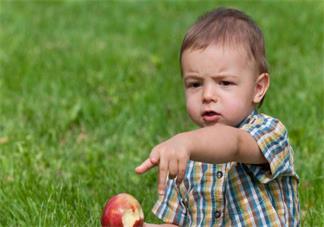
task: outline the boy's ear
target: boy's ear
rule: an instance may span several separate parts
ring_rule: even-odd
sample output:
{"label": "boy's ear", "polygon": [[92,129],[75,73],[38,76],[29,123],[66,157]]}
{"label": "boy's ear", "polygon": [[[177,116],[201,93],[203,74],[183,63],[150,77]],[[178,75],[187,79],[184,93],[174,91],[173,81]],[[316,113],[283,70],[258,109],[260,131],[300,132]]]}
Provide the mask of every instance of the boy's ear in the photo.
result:
{"label": "boy's ear", "polygon": [[268,73],[263,73],[259,75],[256,81],[255,88],[255,92],[253,100],[254,103],[256,104],[260,103],[263,98],[265,95],[269,87],[270,83],[270,78]]}

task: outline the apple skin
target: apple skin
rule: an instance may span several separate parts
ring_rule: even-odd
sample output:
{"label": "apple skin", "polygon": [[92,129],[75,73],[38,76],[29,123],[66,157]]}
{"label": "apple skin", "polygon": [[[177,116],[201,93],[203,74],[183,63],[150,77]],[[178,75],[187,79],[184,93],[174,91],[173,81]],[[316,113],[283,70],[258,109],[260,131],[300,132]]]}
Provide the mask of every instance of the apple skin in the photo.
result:
{"label": "apple skin", "polygon": [[106,204],[103,211],[101,222],[102,227],[143,227],[144,221],[144,216],[143,211],[140,204],[132,195],[125,193],[121,193],[112,197]]}

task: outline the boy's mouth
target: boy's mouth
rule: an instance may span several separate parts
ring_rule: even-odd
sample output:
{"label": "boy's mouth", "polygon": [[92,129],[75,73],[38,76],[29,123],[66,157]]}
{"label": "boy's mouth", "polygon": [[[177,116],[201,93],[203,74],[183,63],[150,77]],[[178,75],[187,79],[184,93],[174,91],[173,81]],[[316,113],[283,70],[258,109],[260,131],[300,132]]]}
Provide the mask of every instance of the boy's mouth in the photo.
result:
{"label": "boy's mouth", "polygon": [[221,115],[218,113],[214,111],[204,111],[202,115],[203,120],[206,122],[217,122],[219,119]]}

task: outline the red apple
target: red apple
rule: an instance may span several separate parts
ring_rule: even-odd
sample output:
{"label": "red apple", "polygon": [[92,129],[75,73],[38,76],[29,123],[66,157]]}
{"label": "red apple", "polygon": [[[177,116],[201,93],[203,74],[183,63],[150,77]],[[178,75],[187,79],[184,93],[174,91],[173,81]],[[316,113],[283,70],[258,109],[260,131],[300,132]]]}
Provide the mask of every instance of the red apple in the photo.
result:
{"label": "red apple", "polygon": [[142,227],[144,223],[144,216],[143,211],[140,204],[133,196],[126,193],[121,193],[114,196],[106,203],[102,216],[101,221],[102,227]]}

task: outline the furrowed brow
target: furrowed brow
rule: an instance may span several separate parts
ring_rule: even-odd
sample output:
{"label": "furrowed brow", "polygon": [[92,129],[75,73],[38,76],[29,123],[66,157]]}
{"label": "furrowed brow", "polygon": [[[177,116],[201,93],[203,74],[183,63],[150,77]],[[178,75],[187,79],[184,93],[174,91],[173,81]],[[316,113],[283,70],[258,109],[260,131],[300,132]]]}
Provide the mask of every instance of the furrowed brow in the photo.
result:
{"label": "furrowed brow", "polygon": [[189,74],[190,75],[185,75],[184,78],[186,80],[192,79],[193,80],[197,80],[201,79],[201,77],[197,75],[193,75]]}
{"label": "furrowed brow", "polygon": [[213,76],[212,77],[212,78],[217,79],[236,79],[239,77],[235,75],[215,75]]}

